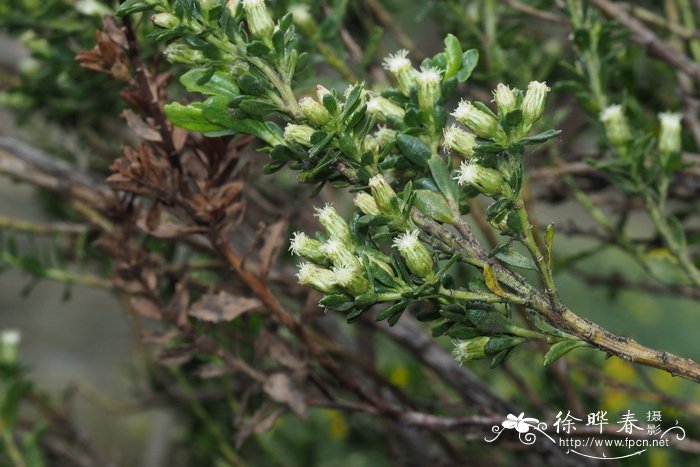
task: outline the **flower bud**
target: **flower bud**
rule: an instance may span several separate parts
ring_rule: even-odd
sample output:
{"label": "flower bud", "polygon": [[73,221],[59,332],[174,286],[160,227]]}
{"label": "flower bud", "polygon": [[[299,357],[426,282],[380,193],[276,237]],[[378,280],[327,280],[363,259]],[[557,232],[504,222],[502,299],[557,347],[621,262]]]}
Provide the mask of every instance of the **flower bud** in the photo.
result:
{"label": "flower bud", "polygon": [[500,115],[503,116],[516,109],[517,100],[515,95],[513,91],[507,86],[501,83],[499,83],[494,93],[494,98]]}
{"label": "flower bud", "polygon": [[325,96],[328,95],[332,95],[331,91],[322,85],[320,85],[320,84],[316,86],[316,94],[319,102],[323,102]]}
{"label": "flower bud", "polygon": [[20,332],[16,330],[5,330],[0,333],[0,364],[9,364],[9,365],[17,363],[18,359],[18,349],[21,338]]}
{"label": "flower bud", "polygon": [[306,262],[301,264],[300,268],[297,274],[298,281],[300,284],[309,286],[325,294],[332,294],[337,289],[336,282],[336,276],[331,270],[317,266],[311,263]]}
{"label": "flower bud", "polygon": [[363,192],[359,192],[355,197],[353,201],[356,207],[358,207],[363,214],[368,215],[375,216],[380,215],[380,211],[375,200],[372,196],[367,193]]}
{"label": "flower bud", "polygon": [[294,4],[289,9],[289,11],[292,15],[294,25],[307,36],[313,36],[316,31],[316,25],[307,5],[299,4]]}
{"label": "flower bud", "polygon": [[336,266],[345,265],[351,266],[355,268],[361,268],[361,265],[358,259],[350,250],[345,243],[336,238],[332,238],[321,246],[321,250],[327,257],[331,259]]}
{"label": "flower bud", "polygon": [[405,110],[400,106],[381,96],[376,96],[369,99],[367,106],[367,112],[378,117],[377,118],[382,121],[386,121],[391,117],[401,120],[405,117]]}
{"label": "flower bud", "polygon": [[397,248],[404,259],[410,271],[421,278],[430,279],[434,278],[434,262],[432,257],[427,249],[418,239],[419,232],[417,229],[410,232],[406,232],[394,239],[393,246]]}
{"label": "flower bud", "polygon": [[156,25],[163,28],[173,28],[180,24],[179,18],[171,13],[164,12],[152,15],[150,19]]}
{"label": "flower bud", "polygon": [[310,147],[312,146],[311,139],[312,136],[315,131],[314,128],[307,125],[302,125],[289,123],[285,128],[284,133],[284,139],[290,142],[295,142],[304,146]]}
{"label": "flower bud", "polygon": [[465,157],[469,157],[473,155],[476,144],[476,137],[472,134],[463,130],[458,126],[454,124],[444,130],[444,147],[446,151],[453,151]]}
{"label": "flower bud", "polygon": [[357,296],[364,294],[370,289],[370,283],[364,275],[362,269],[347,264],[343,264],[333,268],[333,272],[336,283],[349,291],[352,295]]}
{"label": "flower bud", "polygon": [[241,0],[246,14],[248,28],[253,37],[260,39],[267,43],[271,43],[271,37],[274,30],[274,23],[266,6],[264,0]]}
{"label": "flower bud", "polygon": [[235,16],[240,0],[228,0],[226,6],[227,10],[228,9],[231,16]]}
{"label": "flower bud", "polygon": [[471,160],[469,161],[462,161],[456,179],[460,185],[467,185],[472,186],[482,193],[490,197],[494,197],[498,195],[505,195],[510,192],[509,188],[500,172],[490,168],[482,167]]}
{"label": "flower bud", "polygon": [[313,126],[320,127],[326,124],[331,118],[331,116],[327,109],[320,103],[312,98],[308,97],[303,97],[299,102],[300,107],[304,115]]}
{"label": "flower bud", "polygon": [[165,48],[164,53],[167,60],[171,63],[178,63],[188,65],[195,65],[204,63],[206,59],[204,55],[201,51],[195,50],[183,44],[177,43],[172,43]]}
{"label": "flower bud", "polygon": [[410,96],[411,90],[415,83],[416,75],[419,73],[413,68],[408,56],[408,50],[399,50],[398,52],[385,58],[382,65],[395,76],[399,90],[406,96]]}
{"label": "flower bud", "polygon": [[295,232],[291,241],[290,244],[289,250],[294,254],[316,263],[323,263],[326,257],[322,250],[322,242],[311,238],[302,232]]}
{"label": "flower bud", "polygon": [[441,91],[441,77],[440,70],[434,67],[423,69],[417,74],[416,79],[418,86],[418,95],[419,107],[423,110],[432,111],[435,105],[435,101],[440,97]]}
{"label": "flower bud", "polygon": [[389,145],[394,143],[396,141],[397,131],[389,129],[381,125],[378,130],[373,134],[376,140],[380,147],[383,148]]}
{"label": "flower bud", "polygon": [[680,151],[681,149],[681,123],[682,115],[677,113],[665,112],[659,114],[660,126],[660,130],[658,143],[660,152],[663,154],[668,154]]}
{"label": "flower bud", "polygon": [[455,347],[452,352],[453,357],[460,363],[466,362],[471,360],[484,358],[487,356],[486,347],[491,337],[483,336],[461,341],[454,342]]}
{"label": "flower bud", "polygon": [[529,83],[528,88],[521,104],[521,109],[523,113],[523,122],[525,125],[529,125],[540,119],[545,107],[545,100],[550,88],[543,82],[533,81]]}
{"label": "flower bud", "polygon": [[316,209],[316,215],[330,237],[338,240],[348,245],[352,244],[352,239],[349,227],[345,221],[329,203],[325,207]]}
{"label": "flower bud", "polygon": [[625,116],[621,105],[613,105],[604,109],[601,113],[599,118],[604,125],[607,137],[611,144],[615,146],[622,146],[631,140],[632,136]]}
{"label": "flower bud", "polygon": [[367,134],[364,138],[362,142],[362,150],[365,152],[370,152],[373,154],[377,154],[380,149],[379,145],[376,139],[373,135]]}
{"label": "flower bud", "polygon": [[398,199],[396,193],[382,175],[378,174],[371,178],[368,183],[373,197],[381,213],[390,216],[397,214]]}
{"label": "flower bud", "polygon": [[468,127],[479,136],[483,138],[493,138],[498,135],[500,128],[498,121],[491,115],[479,109],[467,101],[461,100],[457,108],[452,114],[458,121]]}

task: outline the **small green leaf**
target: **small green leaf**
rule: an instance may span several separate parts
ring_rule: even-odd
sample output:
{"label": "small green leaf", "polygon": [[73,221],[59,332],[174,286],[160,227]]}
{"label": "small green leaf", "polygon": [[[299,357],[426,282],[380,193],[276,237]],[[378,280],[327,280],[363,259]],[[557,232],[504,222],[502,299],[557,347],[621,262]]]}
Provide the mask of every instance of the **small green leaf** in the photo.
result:
{"label": "small green leaf", "polygon": [[456,181],[451,177],[446,161],[436,154],[434,154],[429,157],[428,164],[432,177],[442,193],[454,207],[457,205],[459,198],[459,190]]}
{"label": "small green leaf", "polygon": [[195,103],[184,106],[177,102],[173,102],[164,106],[164,110],[169,120],[176,126],[191,131],[203,133],[225,130],[226,128],[211,122],[204,117],[202,103]]}
{"label": "small green leaf", "polygon": [[421,212],[438,221],[444,223],[453,224],[456,220],[456,219],[445,198],[442,194],[427,190],[416,190],[414,204]]}
{"label": "small green leaf", "polygon": [[531,258],[524,255],[514,249],[511,248],[507,250],[499,252],[493,256],[495,257],[504,263],[515,267],[537,271],[538,269],[536,265]]}
{"label": "small green leaf", "polygon": [[579,340],[566,340],[552,345],[549,350],[545,355],[543,365],[548,366],[572,350],[579,347],[587,346],[589,345],[587,342]]}
{"label": "small green leaf", "polygon": [[536,135],[530,137],[522,138],[521,143],[526,145],[531,144],[538,144],[543,143],[554,137],[558,136],[562,131],[551,129]]}
{"label": "small green leaf", "polygon": [[207,95],[215,95],[233,98],[239,95],[239,90],[232,77],[220,71],[214,71],[212,74],[210,69],[198,68],[187,72],[180,77],[180,83],[186,88],[188,92],[198,92]]}
{"label": "small green leaf", "polygon": [[553,223],[550,223],[547,227],[545,235],[545,245],[547,256],[546,258],[548,267],[550,270],[552,266],[553,254],[553,246],[555,230],[555,227]]}
{"label": "small green leaf", "polygon": [[486,310],[471,309],[467,311],[467,317],[474,327],[484,332],[491,334],[502,333],[506,331],[510,324],[509,320],[501,313],[492,309]]}
{"label": "small green leaf", "polygon": [[388,319],[397,314],[402,313],[408,304],[408,301],[400,301],[390,306],[378,313],[375,319],[376,321],[380,321]]}
{"label": "small green leaf", "polygon": [[400,149],[405,156],[414,163],[423,167],[428,167],[428,162],[431,157],[431,152],[428,146],[418,138],[404,134],[397,134],[397,142]]}
{"label": "small green leaf", "polygon": [[461,83],[467,80],[471,75],[478,62],[479,56],[478,50],[471,49],[464,52],[462,56],[462,61],[461,66],[457,74],[457,80]]}
{"label": "small green leaf", "polygon": [[444,75],[444,79],[449,79],[457,73],[462,65],[462,49],[459,41],[453,34],[448,34],[444,41],[445,45],[445,54],[447,61],[447,63]]}

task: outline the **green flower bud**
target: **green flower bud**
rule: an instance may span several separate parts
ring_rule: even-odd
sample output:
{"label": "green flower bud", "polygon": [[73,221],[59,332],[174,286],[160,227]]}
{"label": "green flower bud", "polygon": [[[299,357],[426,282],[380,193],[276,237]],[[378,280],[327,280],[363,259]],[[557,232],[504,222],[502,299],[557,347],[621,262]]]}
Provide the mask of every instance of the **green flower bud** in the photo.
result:
{"label": "green flower bud", "polygon": [[544,83],[533,81],[529,83],[528,88],[521,104],[521,109],[523,113],[523,123],[526,125],[532,124],[540,118],[543,113],[545,106],[545,100],[550,88]]}
{"label": "green flower bud", "polygon": [[440,70],[434,67],[423,69],[417,74],[416,79],[418,86],[418,95],[419,107],[423,110],[428,111],[432,111],[435,105],[435,101],[441,96],[441,89],[440,87],[442,79]]}
{"label": "green flower bud", "polygon": [[378,207],[376,202],[372,196],[367,193],[363,192],[359,192],[355,197],[353,201],[356,207],[358,207],[363,214],[367,215],[376,216],[380,214],[380,211]]}
{"label": "green flower bud", "polygon": [[665,112],[659,114],[660,126],[659,141],[658,139],[659,151],[663,154],[668,154],[680,151],[681,149],[681,123],[682,115],[677,113]]}
{"label": "green flower bud", "polygon": [[396,141],[397,131],[389,129],[381,125],[378,130],[373,134],[376,140],[380,147],[383,148],[389,145],[394,143]]}
{"label": "green flower bud", "polygon": [[246,16],[248,28],[253,37],[260,39],[267,43],[271,44],[271,38],[275,25],[265,4],[265,0],[241,0]]}
{"label": "green flower bud", "polygon": [[452,114],[458,121],[468,127],[479,136],[483,138],[494,138],[502,131],[498,122],[493,116],[479,109],[467,101],[461,100],[457,108]]}
{"label": "green flower bud", "polygon": [[337,289],[336,282],[336,276],[331,270],[323,268],[307,262],[308,263],[302,263],[297,274],[298,282],[303,285],[309,286],[325,294],[331,294]]}
{"label": "green flower bud", "polygon": [[302,125],[289,123],[285,128],[284,133],[284,139],[290,142],[295,142],[304,146],[310,147],[312,146],[311,139],[312,136],[315,131],[314,128],[307,125]]}
{"label": "green flower bud", "polygon": [[453,356],[460,364],[471,360],[484,358],[487,356],[486,347],[491,337],[482,336],[462,341],[453,342],[455,346],[452,352]]}
{"label": "green flower bud", "polygon": [[372,115],[375,115],[380,121],[387,121],[391,117],[401,120],[405,117],[405,110],[400,106],[381,96],[371,97],[367,104],[367,112]]}
{"label": "green flower bud", "polygon": [[416,75],[419,73],[413,68],[408,56],[408,50],[399,50],[398,52],[385,58],[382,65],[395,76],[399,90],[406,96],[410,96],[411,88],[415,85]]}
{"label": "green flower bud", "polygon": [[476,145],[476,137],[472,134],[463,130],[457,125],[454,124],[449,127],[444,129],[443,133],[444,135],[444,147],[446,152],[453,151],[464,157],[471,157],[474,153],[474,149]]}
{"label": "green flower bud", "polygon": [[298,4],[290,6],[289,11],[292,15],[294,25],[301,31],[308,36],[313,36],[316,31],[316,25],[307,5]]}
{"label": "green flower bud", "polygon": [[331,118],[331,116],[327,109],[320,103],[312,98],[308,97],[303,97],[299,102],[300,107],[304,115],[313,126],[320,127],[326,124]]}
{"label": "green flower bud", "polygon": [[165,48],[164,53],[167,60],[172,63],[178,63],[188,65],[197,65],[205,62],[206,58],[202,52],[191,48],[183,44],[177,43],[172,43]]}
{"label": "green flower bud", "polygon": [[226,6],[231,16],[235,16],[240,0],[228,0]]}
{"label": "green flower bud", "polygon": [[179,18],[171,13],[164,12],[155,14],[150,17],[151,21],[156,25],[160,27],[168,29],[173,28],[180,24]]}
{"label": "green flower bud", "polygon": [[428,279],[434,278],[434,262],[432,257],[427,249],[418,239],[419,232],[417,229],[410,232],[406,232],[394,239],[393,246],[397,248],[404,259],[410,271],[421,278]]}
{"label": "green flower bud", "polygon": [[18,359],[18,349],[21,338],[20,332],[16,330],[5,330],[0,333],[0,363],[9,365],[17,363]]}
{"label": "green flower bud", "polygon": [[517,100],[515,95],[513,91],[507,86],[501,83],[499,83],[494,93],[494,99],[496,103],[498,110],[499,114],[503,116],[516,109],[517,104]]}
{"label": "green flower bud", "polygon": [[321,246],[321,250],[327,257],[331,259],[336,266],[345,265],[355,268],[361,268],[361,264],[359,260],[342,241],[335,238],[332,238]]}
{"label": "green flower bud", "polygon": [[316,94],[319,102],[323,102],[325,96],[328,95],[332,95],[331,91],[322,85],[320,85],[320,84],[316,86]]}
{"label": "green flower bud", "polygon": [[500,195],[506,195],[510,193],[510,189],[502,175],[496,170],[490,168],[482,167],[471,160],[469,161],[462,161],[456,179],[460,185],[469,185],[474,187],[480,192],[488,196],[493,197]]}
{"label": "green flower bud", "polygon": [[376,139],[373,135],[367,134],[364,138],[362,144],[362,148],[363,152],[370,152],[373,154],[377,154],[380,149],[379,145]]}
{"label": "green flower bud", "polygon": [[290,244],[289,250],[294,254],[316,263],[323,263],[326,257],[322,250],[322,242],[311,238],[302,232],[295,232],[291,241]]}
{"label": "green flower bud", "polygon": [[607,137],[611,144],[615,146],[622,146],[631,140],[632,136],[625,116],[621,105],[613,105],[604,109],[601,113],[599,118],[604,125]]}
{"label": "green flower bud", "polygon": [[363,294],[370,290],[370,283],[364,275],[361,269],[347,264],[343,264],[333,268],[333,272],[337,284],[346,289],[354,296],[358,296]]}
{"label": "green flower bud", "polygon": [[214,8],[218,6],[219,2],[218,0],[200,0],[200,5],[203,12],[207,13]]}
{"label": "green flower bud", "polygon": [[351,246],[352,242],[349,226],[345,221],[329,203],[325,207],[316,209],[316,215],[330,237],[338,240]]}
{"label": "green flower bud", "polygon": [[373,197],[381,213],[390,216],[397,214],[397,205],[398,199],[395,192],[381,174],[378,174],[370,179],[368,184]]}

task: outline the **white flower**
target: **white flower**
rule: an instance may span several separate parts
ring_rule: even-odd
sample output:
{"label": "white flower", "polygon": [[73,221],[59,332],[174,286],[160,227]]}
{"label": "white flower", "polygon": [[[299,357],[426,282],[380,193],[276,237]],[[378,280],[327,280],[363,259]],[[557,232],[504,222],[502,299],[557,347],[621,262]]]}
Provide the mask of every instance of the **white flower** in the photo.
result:
{"label": "white flower", "polygon": [[609,106],[602,111],[599,118],[604,125],[607,137],[611,144],[618,146],[623,145],[632,139],[632,137],[622,106],[618,104]]}
{"label": "white flower", "polygon": [[532,124],[540,118],[545,108],[545,100],[550,88],[543,82],[533,81],[529,83],[527,91],[520,106],[523,113],[523,122],[527,125]]}
{"label": "white flower", "polygon": [[383,67],[394,74],[398,74],[400,72],[411,68],[411,61],[407,58],[409,53],[406,49],[402,49],[393,54],[386,57],[383,62]]}
{"label": "white flower", "polygon": [[399,252],[404,259],[408,268],[413,274],[426,279],[430,279],[434,278],[434,262],[427,248],[418,240],[419,230],[415,229],[404,233],[395,238],[392,245],[399,250]]}
{"label": "white flower", "polygon": [[491,197],[508,194],[510,190],[503,177],[498,171],[490,168],[480,166],[472,160],[463,160],[460,166],[456,179],[459,185],[467,185],[472,186],[482,193]]}
{"label": "white flower", "polygon": [[502,116],[506,114],[515,109],[517,101],[514,92],[506,85],[499,83],[494,93],[494,100],[496,103],[499,112]]}
{"label": "white flower", "polygon": [[370,178],[368,184],[373,197],[381,213],[391,217],[397,213],[397,195],[393,189],[380,173]]}
{"label": "white flower", "polygon": [[312,287],[326,294],[331,293],[335,290],[336,282],[335,274],[330,270],[306,262],[301,264],[297,276],[299,283],[305,285]]}
{"label": "white flower", "polygon": [[659,113],[660,126],[659,141],[659,149],[661,153],[668,154],[682,150],[681,149],[681,123],[682,115],[677,113],[667,112]]}
{"label": "white flower", "polygon": [[388,99],[381,96],[373,96],[367,103],[367,111],[368,113],[376,116],[379,120],[384,121],[392,117],[400,120],[404,118],[405,114],[405,110],[401,107]]}
{"label": "white flower", "polygon": [[499,132],[499,123],[493,116],[478,108],[471,103],[465,100],[461,100],[458,106],[452,114],[458,121],[468,127],[479,136],[486,138],[493,138],[497,136]]}
{"label": "white flower", "polygon": [[334,273],[336,283],[349,291],[356,296],[361,295],[369,290],[370,286],[369,282],[358,267],[346,264],[342,264],[333,268],[333,275]]}
{"label": "white flower", "polygon": [[415,248],[419,244],[418,238],[420,230],[416,229],[409,232],[404,233],[395,238],[393,242],[393,246],[397,248],[401,253],[409,251]]}
{"label": "white flower", "polygon": [[444,141],[443,146],[447,152],[454,151],[466,157],[473,155],[476,144],[476,137],[472,134],[461,129],[458,125],[453,124],[449,127],[444,129],[443,133],[444,137]]}
{"label": "white flower", "polygon": [[420,73],[417,74],[416,81],[418,84],[418,98],[420,108],[424,110],[432,110],[435,104],[436,99],[440,96],[441,92],[440,85],[442,79],[440,70],[434,67],[422,69]]}
{"label": "white flower", "polygon": [[331,259],[336,266],[345,265],[357,268],[362,267],[358,259],[346,245],[346,244],[336,238],[331,238],[319,248],[328,257]]}
{"label": "white flower", "polygon": [[316,208],[316,215],[330,237],[342,241],[349,245],[353,244],[348,224],[345,221],[330,204],[326,204],[323,208]]}

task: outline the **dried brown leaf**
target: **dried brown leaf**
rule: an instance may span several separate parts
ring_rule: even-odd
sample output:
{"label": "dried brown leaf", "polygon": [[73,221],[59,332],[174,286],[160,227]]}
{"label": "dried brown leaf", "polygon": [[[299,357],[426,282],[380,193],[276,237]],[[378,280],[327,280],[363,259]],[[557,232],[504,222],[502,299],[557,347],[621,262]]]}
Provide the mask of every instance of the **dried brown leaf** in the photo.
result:
{"label": "dried brown leaf", "polygon": [[146,123],[141,117],[131,110],[128,109],[123,111],[121,115],[126,121],[129,127],[133,130],[136,135],[145,140],[155,142],[162,142],[162,136],[157,130]]}
{"label": "dried brown leaf", "polygon": [[246,312],[263,306],[258,299],[234,296],[223,292],[217,294],[209,294],[205,295],[199,300],[193,304],[189,311],[189,315],[201,320],[210,322],[231,321]]}
{"label": "dried brown leaf", "polygon": [[130,302],[133,311],[141,316],[152,319],[161,319],[162,316],[160,307],[155,303],[149,299],[145,297],[131,297]]}
{"label": "dried brown leaf", "polygon": [[287,374],[278,372],[269,375],[263,386],[263,390],[274,400],[287,405],[296,415],[305,420],[307,413],[307,407],[303,395],[297,386]]}
{"label": "dried brown leaf", "polygon": [[288,221],[284,217],[266,228],[266,236],[264,244],[260,252],[260,275],[263,279],[267,277],[271,266],[274,263],[278,256],[280,251],[286,240],[285,234],[287,229]]}

